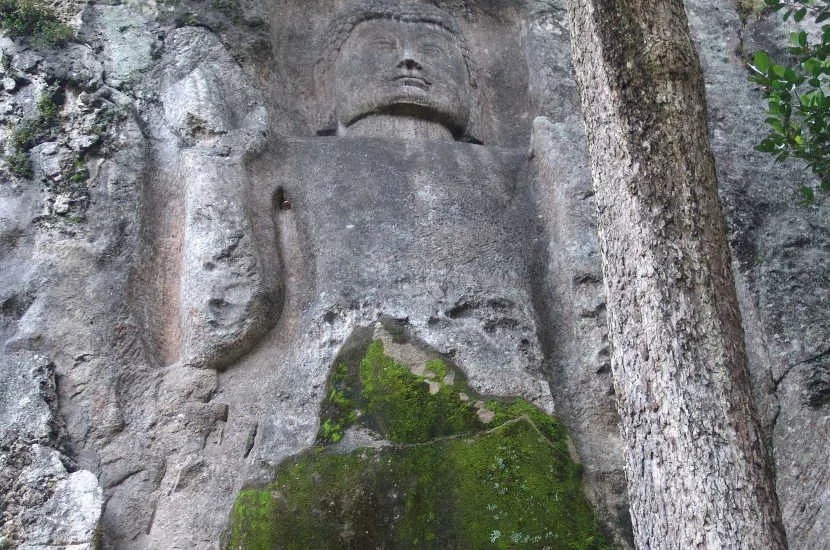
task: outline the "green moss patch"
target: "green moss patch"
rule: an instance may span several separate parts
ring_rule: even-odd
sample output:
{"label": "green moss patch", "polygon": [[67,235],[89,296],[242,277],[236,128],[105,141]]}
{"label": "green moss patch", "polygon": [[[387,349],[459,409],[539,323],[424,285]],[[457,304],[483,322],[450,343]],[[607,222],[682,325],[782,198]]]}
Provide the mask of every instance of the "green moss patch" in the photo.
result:
{"label": "green moss patch", "polygon": [[229,548],[241,547],[251,549],[265,549],[278,548],[273,525],[275,514],[274,500],[269,491],[249,490],[242,490],[237,496],[234,506],[234,518],[232,536],[232,541],[240,541]]}
{"label": "green moss patch", "polygon": [[54,12],[29,0],[0,0],[0,27],[12,38],[23,38],[38,46],[54,47],[63,45],[73,37],[72,29],[60,21]]}
{"label": "green moss patch", "polygon": [[[362,355],[351,348],[348,358],[338,362],[330,377],[328,396],[323,406],[318,446],[280,464],[269,487],[240,491],[233,509],[228,548],[241,549],[441,548],[480,548],[599,549],[608,547],[582,490],[581,469],[569,456],[566,431],[557,421],[523,400],[486,400],[469,389],[457,368],[438,358],[417,366],[402,364],[386,354],[380,339],[361,345]],[[388,443],[384,446],[350,449],[338,444],[350,427],[374,432]]]}
{"label": "green moss patch", "polygon": [[[370,344],[365,357],[360,363],[358,388],[361,392],[356,397],[356,404],[362,412],[361,423],[375,430],[387,440],[398,443],[422,443],[438,437],[475,431],[484,428],[471,401],[462,401],[461,394],[468,389],[462,382],[447,384],[443,379],[448,367],[440,360],[430,361],[427,365],[429,376],[419,376],[384,353],[383,344],[378,339]],[[432,382],[432,392],[428,382]]]}
{"label": "green moss patch", "polygon": [[472,400],[464,400],[462,396],[471,393],[460,375],[454,377],[456,381],[445,383],[450,368],[439,358],[425,363],[425,375],[415,375],[410,368],[395,361],[384,353],[382,341],[376,340],[369,344],[362,359],[350,363],[339,361],[329,381],[329,394],[323,406],[321,427],[318,436],[318,443],[323,445],[339,442],[345,430],[356,423],[374,430],[385,439],[398,443],[418,443],[428,441],[432,438],[481,430],[485,427],[478,419],[477,410]]}

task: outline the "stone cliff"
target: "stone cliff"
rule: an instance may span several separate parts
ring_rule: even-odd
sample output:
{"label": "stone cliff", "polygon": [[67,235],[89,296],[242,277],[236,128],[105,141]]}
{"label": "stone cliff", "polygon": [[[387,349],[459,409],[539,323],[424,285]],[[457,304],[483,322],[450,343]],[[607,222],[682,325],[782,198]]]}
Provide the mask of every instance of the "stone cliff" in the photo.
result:
{"label": "stone cliff", "polygon": [[[75,37],[67,41],[21,36],[0,35],[0,140],[5,145],[0,180],[0,548],[213,548],[228,535],[236,497],[275,482],[275,466],[316,444],[337,362],[357,333],[390,318],[419,344],[395,360],[417,364],[423,353],[452,362],[466,378],[470,394],[523,400],[529,410],[553,413],[570,433],[569,454],[580,461],[585,493],[610,544],[629,548],[628,516],[605,328],[603,293],[589,169],[570,57],[568,24],[562,1],[436,0],[437,10],[403,8],[389,16],[390,2],[362,2],[359,10],[334,21],[344,2],[323,0],[273,2],[172,0],[89,3],[56,0],[51,6]],[[830,226],[826,198],[811,206],[800,205],[798,189],[811,180],[808,170],[794,163],[776,163],[751,149],[763,133],[763,99],[746,79],[744,54],[759,49],[783,52],[787,34],[775,15],[747,15],[731,0],[687,1],[687,10],[707,80],[710,130],[728,224],[756,402],[775,462],[777,488],[790,546],[799,549],[830,548],[830,311]],[[355,36],[372,44],[370,61],[378,63],[388,40],[353,32],[368,21],[389,19],[433,33],[398,68],[407,99],[355,92],[357,115],[345,118],[344,81],[359,90],[371,76],[351,81],[340,52],[361,55]],[[418,98],[442,76],[420,76],[421,55],[457,65],[442,105]],[[376,425],[345,433],[383,454],[384,428]],[[444,381],[419,370],[420,381],[439,392]]]}

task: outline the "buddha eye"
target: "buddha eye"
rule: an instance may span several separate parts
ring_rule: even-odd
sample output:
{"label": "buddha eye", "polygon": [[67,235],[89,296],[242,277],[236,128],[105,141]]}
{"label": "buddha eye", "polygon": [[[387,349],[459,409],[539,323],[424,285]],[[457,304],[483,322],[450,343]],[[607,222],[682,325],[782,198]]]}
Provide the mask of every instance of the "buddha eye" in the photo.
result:
{"label": "buddha eye", "polygon": [[388,51],[393,50],[397,47],[395,41],[389,38],[376,38],[370,42],[371,48],[382,51]]}
{"label": "buddha eye", "polygon": [[433,56],[441,55],[445,51],[441,47],[435,44],[423,44],[420,49],[424,55]]}

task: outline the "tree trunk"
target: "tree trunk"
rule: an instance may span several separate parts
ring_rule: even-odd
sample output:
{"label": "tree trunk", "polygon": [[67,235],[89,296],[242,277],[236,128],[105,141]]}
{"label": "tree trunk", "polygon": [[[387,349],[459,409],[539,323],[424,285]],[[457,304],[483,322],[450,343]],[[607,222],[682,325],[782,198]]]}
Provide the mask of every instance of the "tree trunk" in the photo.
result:
{"label": "tree trunk", "polygon": [[751,401],[744,340],[730,263],[725,224],[717,193],[715,166],[708,140],[704,82],[689,33],[682,0],[569,0],[574,61],[587,131],[597,202],[614,376],[626,454],[626,472],[637,548],[786,548],[786,544],[768,459]]}

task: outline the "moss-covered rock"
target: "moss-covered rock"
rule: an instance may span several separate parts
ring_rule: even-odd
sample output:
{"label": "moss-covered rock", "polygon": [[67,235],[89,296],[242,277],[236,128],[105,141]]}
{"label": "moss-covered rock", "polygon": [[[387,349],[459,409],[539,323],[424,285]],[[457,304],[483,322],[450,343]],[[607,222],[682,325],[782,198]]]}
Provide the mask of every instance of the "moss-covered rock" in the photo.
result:
{"label": "moss-covered rock", "polygon": [[53,47],[62,46],[73,37],[73,30],[61,21],[53,11],[31,0],[0,0],[0,27],[11,37],[25,39],[37,46]]}
{"label": "moss-covered rock", "polygon": [[[385,353],[383,341],[377,339],[361,347],[362,358],[352,350],[348,359],[338,363],[329,380],[329,394],[323,406],[318,446],[281,464],[268,488],[241,490],[234,505],[228,547],[233,549],[450,548],[506,548],[595,549],[608,547],[582,491],[581,468],[569,456],[566,431],[557,421],[522,400],[486,400],[468,388],[459,370],[437,357],[420,365],[406,365]],[[377,447],[345,448],[341,442],[345,432],[358,429],[373,432],[386,443]]]}

